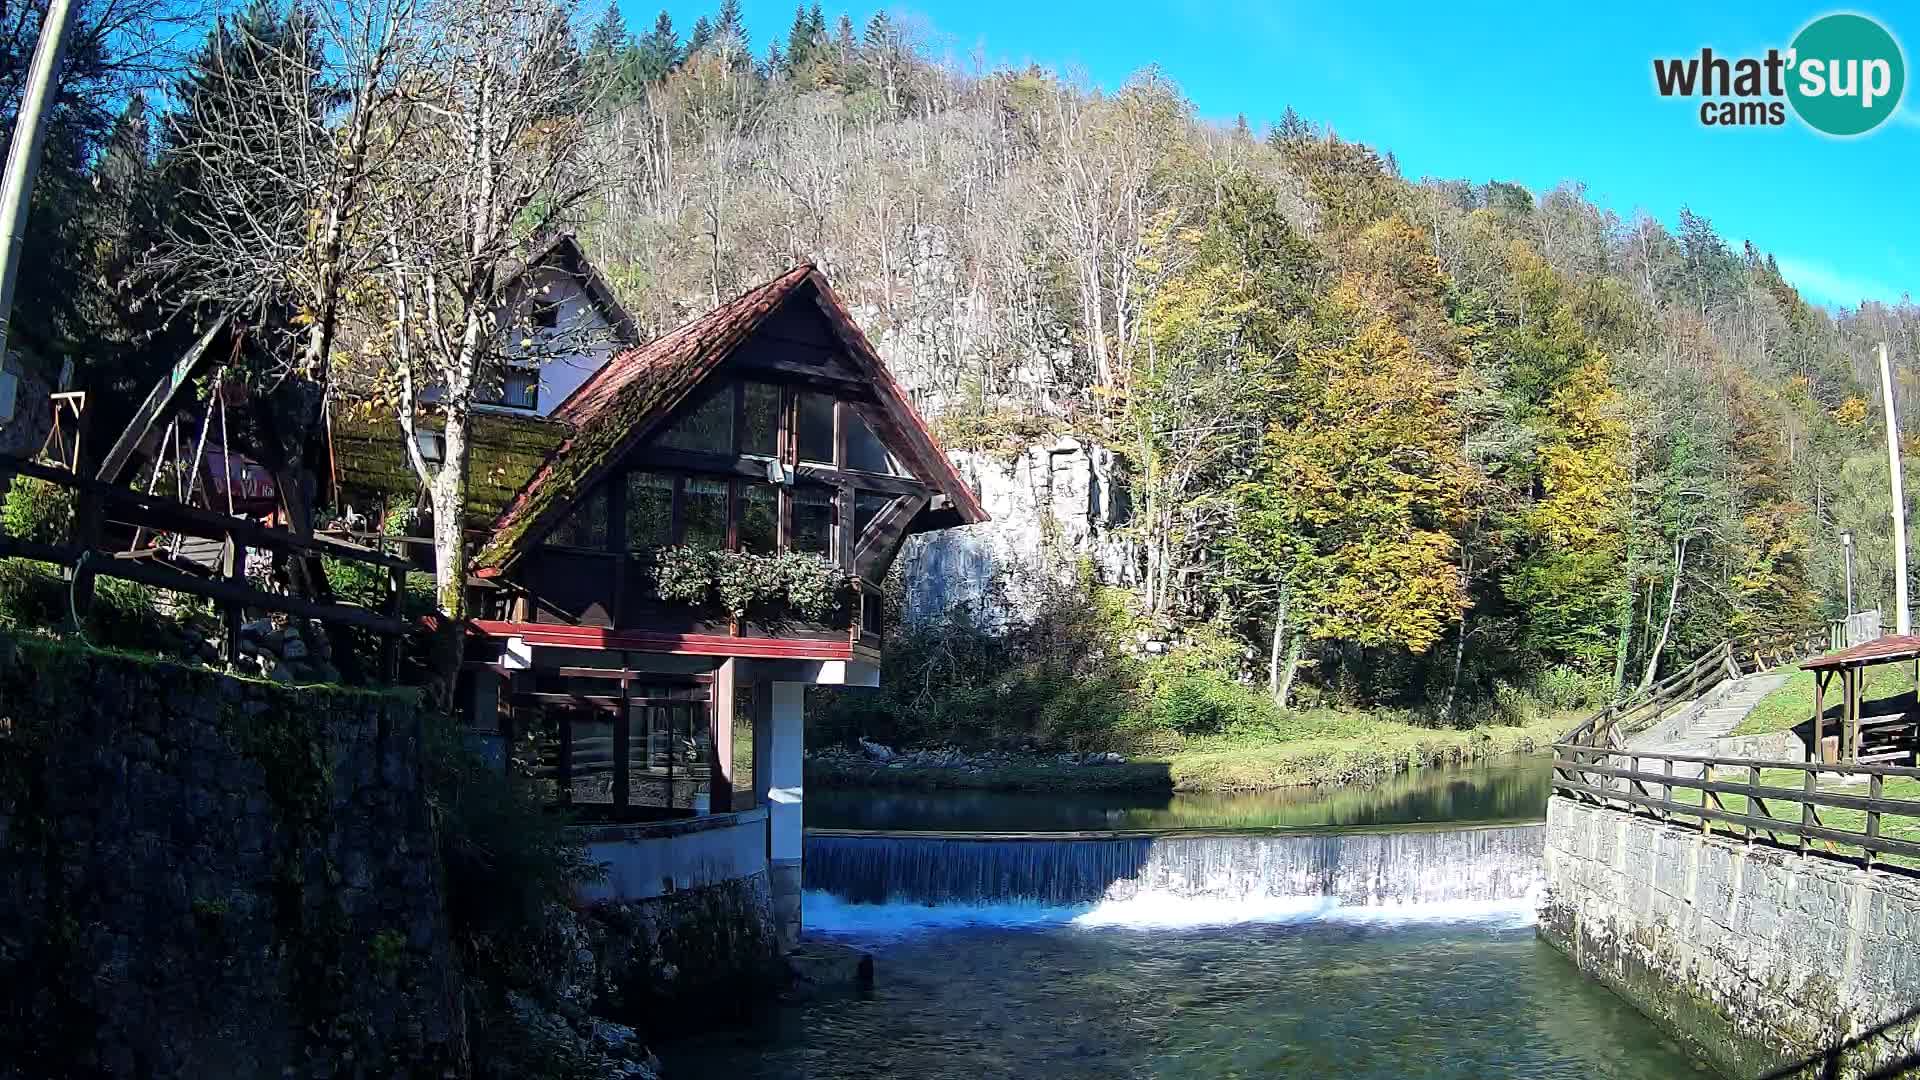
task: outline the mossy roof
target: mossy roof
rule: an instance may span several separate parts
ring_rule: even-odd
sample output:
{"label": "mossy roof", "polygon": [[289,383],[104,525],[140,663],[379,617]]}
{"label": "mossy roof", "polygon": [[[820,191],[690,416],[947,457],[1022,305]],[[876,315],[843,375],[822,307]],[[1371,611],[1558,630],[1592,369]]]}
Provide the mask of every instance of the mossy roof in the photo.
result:
{"label": "mossy roof", "polygon": [[[570,432],[567,426],[544,418],[481,411],[473,414],[467,520],[469,528],[485,529],[526,485]],[[331,435],[335,477],[342,502],[387,500],[390,504],[413,505],[422,491],[408,458],[403,437],[393,418],[349,416],[332,418]]]}
{"label": "mossy roof", "polygon": [[819,271],[804,263],[648,343],[616,355],[557,407],[552,417],[570,426],[573,431],[493,523],[493,535],[473,561],[477,572],[503,569],[532,541],[543,535],[570,505],[683,401],[782,304],[808,290],[852,359],[865,371],[883,413],[891,444],[922,480],[947,495],[962,524],[987,519],[971,489],[956,473],[915,410]]}

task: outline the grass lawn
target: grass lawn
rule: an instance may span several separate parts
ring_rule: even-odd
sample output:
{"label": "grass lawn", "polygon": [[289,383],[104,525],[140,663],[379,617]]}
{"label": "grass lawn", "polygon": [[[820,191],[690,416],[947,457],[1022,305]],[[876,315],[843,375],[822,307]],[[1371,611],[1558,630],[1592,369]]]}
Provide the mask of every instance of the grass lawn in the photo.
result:
{"label": "grass lawn", "polygon": [[1551,751],[1551,745],[1583,717],[1563,713],[1533,720],[1522,726],[1489,726],[1466,729],[1432,729],[1360,712],[1314,710],[1289,716],[1284,724],[1269,731],[1183,739],[1166,735],[1128,754],[1127,765],[1092,768],[1056,765],[1042,758],[973,772],[929,767],[894,769],[810,761],[806,783],[822,786],[888,786],[1009,790],[1127,790],[1236,791],[1380,780],[1413,768]]}
{"label": "grass lawn", "polygon": [[[1813,708],[1813,674],[1795,666],[1788,681],[1760,701],[1732,734],[1738,735],[1765,734],[1787,730],[1811,717]],[[1867,699],[1871,700],[1915,690],[1914,670],[1911,663],[1903,662],[1867,668]],[[1840,685],[1836,679],[1829,685],[1826,704],[1831,709],[1840,701]]]}
{"label": "grass lawn", "polygon": [[[1864,832],[1868,820],[1865,811],[1833,807],[1816,807],[1819,826],[1845,831]],[[1920,843],[1920,815],[1881,814],[1880,835],[1884,838]],[[1920,778],[1899,777],[1883,780],[1882,798],[1910,800],[1920,804]],[[1759,786],[1801,790],[1805,773],[1788,769],[1767,769],[1760,772]],[[1729,813],[1765,816],[1760,808],[1749,808],[1749,799],[1746,795],[1720,794],[1720,807]],[[1869,789],[1865,780],[1847,784],[1822,782],[1821,791],[1865,798]],[[1799,804],[1764,800],[1771,815],[1797,824],[1800,820]],[[1699,805],[1706,793],[1676,786],[1673,801]],[[1816,850],[1857,857],[1860,851],[1845,845],[1830,845],[1825,841],[1811,841]],[[1743,784],[1748,779],[1745,770],[1716,770],[1715,781]],[[1920,865],[1920,861],[1896,856],[1882,856],[1885,861],[1912,868]],[[1715,832],[1721,835],[1740,835],[1740,828],[1716,823]],[[1782,836],[1782,842],[1792,843],[1794,838]]]}

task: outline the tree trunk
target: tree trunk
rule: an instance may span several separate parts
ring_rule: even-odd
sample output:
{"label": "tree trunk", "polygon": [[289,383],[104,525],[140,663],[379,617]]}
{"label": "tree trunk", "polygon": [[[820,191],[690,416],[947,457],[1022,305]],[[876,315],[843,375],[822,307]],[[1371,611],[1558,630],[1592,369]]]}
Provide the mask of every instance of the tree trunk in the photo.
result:
{"label": "tree trunk", "polygon": [[1634,620],[1634,602],[1636,598],[1637,584],[1629,571],[1627,586],[1620,598],[1620,625],[1616,648],[1616,660],[1613,678],[1614,693],[1617,698],[1624,690]]}
{"label": "tree trunk", "polygon": [[445,456],[429,490],[434,513],[433,532],[435,556],[436,600],[443,622],[436,633],[432,650],[433,692],[443,708],[452,707],[453,689],[463,660],[464,624],[467,617],[464,518],[468,487],[468,419],[463,410],[456,408],[447,411],[444,430]]}
{"label": "tree trunk", "polygon": [[1283,709],[1288,707],[1291,689],[1295,679],[1302,652],[1303,635],[1296,633],[1291,635],[1282,666],[1282,677],[1275,695],[1276,704]]}
{"label": "tree trunk", "polygon": [[1465,643],[1469,635],[1469,613],[1463,612],[1459,624],[1449,686],[1444,704],[1443,713],[1450,723],[1454,720],[1458,694],[1458,686],[1463,667]]}
{"label": "tree trunk", "polygon": [[1277,706],[1285,708],[1285,697],[1282,691],[1282,662],[1283,644],[1286,640],[1290,601],[1290,589],[1283,586],[1278,600],[1271,641],[1269,659],[1269,689]]}
{"label": "tree trunk", "polygon": [[1646,669],[1638,689],[1643,691],[1653,683],[1661,656],[1669,637],[1681,582],[1686,548],[1686,540],[1676,540],[1674,547],[1675,556],[1672,585],[1670,589],[1669,604],[1659,634],[1651,651]]}

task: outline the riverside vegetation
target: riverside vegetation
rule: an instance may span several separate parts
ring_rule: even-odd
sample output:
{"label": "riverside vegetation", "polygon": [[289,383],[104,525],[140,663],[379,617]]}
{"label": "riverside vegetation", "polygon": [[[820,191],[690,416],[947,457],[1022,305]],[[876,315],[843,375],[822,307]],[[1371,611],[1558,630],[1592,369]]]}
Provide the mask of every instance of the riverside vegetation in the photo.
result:
{"label": "riverside vegetation", "polygon": [[[950,612],[893,638],[879,695],[838,695],[819,712],[815,737],[1157,753],[1180,784],[1239,787],[1378,771],[1372,764],[1537,744],[1559,716],[1629,692],[1725,639],[1786,636],[1839,612],[1839,529],[1859,537],[1858,593],[1869,600],[1890,593],[1886,465],[1869,349],[1884,339],[1900,369],[1894,392],[1911,416],[1920,311],[1912,304],[1809,305],[1760,244],[1720,236],[1703,212],[1621,216],[1571,181],[1541,192],[1498,181],[1406,177],[1393,156],[1293,114],[1209,122],[1158,69],[1100,89],[1040,67],[987,67],[957,59],[930,26],[802,8],[780,33],[753,32],[732,0],[681,33],[666,14],[635,35],[618,12],[540,0],[529,25],[571,19],[583,33],[511,60],[543,95],[525,137],[502,152],[567,183],[531,199],[552,227],[573,229],[646,335],[660,332],[803,259],[821,264],[950,449],[992,454],[1069,434],[1119,454],[1131,563],[1111,581],[1076,572],[1071,550],[1022,571],[1017,605]],[[36,199],[29,248],[48,263],[23,275],[16,335],[38,355],[76,357],[79,388],[98,391],[100,431],[168,365],[233,281],[207,278],[238,263],[209,247],[208,177],[246,175],[216,153],[223,116],[333,116],[336,90],[363,75],[399,89],[353,97],[376,109],[442,73],[314,71],[357,54],[315,45],[354,0],[259,1],[171,65],[115,35],[162,8],[86,10]],[[261,250],[245,305],[260,341],[301,353],[300,373],[343,397],[380,382],[382,335],[331,331],[396,319],[380,250],[382,201],[441,180],[376,172],[419,155],[353,156],[345,175],[261,191],[283,221],[344,220],[336,250]],[[39,16],[29,9],[0,44],[0,72],[18,87]],[[512,234],[496,246],[500,267],[537,238]],[[456,544],[438,554],[441,580],[457,580]],[[279,386],[287,366],[247,377]]]}

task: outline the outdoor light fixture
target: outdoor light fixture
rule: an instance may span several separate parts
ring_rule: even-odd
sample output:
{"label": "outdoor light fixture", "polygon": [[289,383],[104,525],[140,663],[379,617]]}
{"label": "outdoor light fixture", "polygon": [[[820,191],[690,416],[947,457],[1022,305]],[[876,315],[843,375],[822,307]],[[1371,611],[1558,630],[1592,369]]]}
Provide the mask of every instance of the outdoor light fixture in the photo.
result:
{"label": "outdoor light fixture", "polygon": [[766,466],[766,476],[769,483],[785,486],[791,486],[794,481],[794,469],[778,459],[770,459]]}

